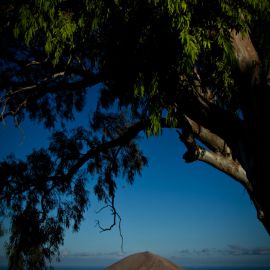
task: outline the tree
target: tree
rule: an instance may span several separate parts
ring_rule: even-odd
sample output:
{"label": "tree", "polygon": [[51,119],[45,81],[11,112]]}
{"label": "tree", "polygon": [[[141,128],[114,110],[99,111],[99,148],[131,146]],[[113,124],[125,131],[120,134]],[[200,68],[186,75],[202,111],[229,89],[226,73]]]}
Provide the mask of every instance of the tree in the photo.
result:
{"label": "tree", "polygon": [[[86,186],[87,180],[91,175],[96,175],[95,194],[113,211],[115,226],[118,215],[114,205],[117,176],[124,175],[130,184],[148,162],[136,143],[137,136],[143,131],[147,136],[159,135],[163,128],[174,128],[187,149],[183,157],[186,162],[203,161],[225,173],[245,187],[256,209],[258,218],[270,234],[270,209],[268,201],[268,170],[270,148],[268,143],[269,97],[269,56],[270,36],[269,1],[265,0],[176,1],[172,0],[124,1],[69,0],[17,1],[2,1],[0,6],[1,64],[0,98],[1,120],[12,117],[17,126],[26,116],[35,121],[43,122],[45,127],[50,129],[60,122],[64,128],[53,132],[48,149],[40,149],[29,154],[24,161],[9,157],[0,163],[0,181],[1,215],[11,215],[11,235],[8,247],[10,269],[44,269],[46,264],[58,251],[59,245],[63,243],[63,230],[72,224],[77,231],[88,203]],[[93,115],[88,128],[79,127],[69,133],[64,127],[68,121],[75,121],[74,112],[79,112],[86,108],[85,99],[87,93],[98,83],[102,89],[96,111]],[[29,239],[28,234],[40,236]]]}

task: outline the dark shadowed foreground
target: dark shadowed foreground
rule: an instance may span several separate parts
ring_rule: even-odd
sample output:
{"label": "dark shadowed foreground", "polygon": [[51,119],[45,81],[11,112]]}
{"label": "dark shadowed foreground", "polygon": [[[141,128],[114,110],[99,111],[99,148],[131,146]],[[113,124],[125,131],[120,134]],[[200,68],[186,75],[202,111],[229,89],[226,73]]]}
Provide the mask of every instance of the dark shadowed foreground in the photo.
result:
{"label": "dark shadowed foreground", "polygon": [[179,270],[183,269],[179,267],[165,259],[159,256],[153,254],[149,252],[144,252],[142,253],[137,253],[129,256],[123,259],[107,268],[105,269],[108,270],[123,270],[127,269],[132,270]]}

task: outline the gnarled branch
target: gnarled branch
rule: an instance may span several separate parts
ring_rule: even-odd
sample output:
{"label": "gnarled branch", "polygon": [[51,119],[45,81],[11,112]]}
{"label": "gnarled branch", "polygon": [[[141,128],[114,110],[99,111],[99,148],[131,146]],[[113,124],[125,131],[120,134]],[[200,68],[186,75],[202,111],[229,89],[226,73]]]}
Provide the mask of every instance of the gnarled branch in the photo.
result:
{"label": "gnarled branch", "polygon": [[118,220],[118,227],[119,233],[121,240],[121,250],[123,253],[123,248],[124,240],[122,232],[121,224],[122,220],[120,215],[116,209],[114,201],[116,197],[112,196],[112,200],[106,205],[97,211],[96,212],[97,214],[108,208],[110,209],[112,213],[113,219],[112,223],[108,227],[104,227],[101,225],[99,220],[96,221],[96,224],[100,230],[100,232],[110,231],[115,227],[117,223],[117,218]]}

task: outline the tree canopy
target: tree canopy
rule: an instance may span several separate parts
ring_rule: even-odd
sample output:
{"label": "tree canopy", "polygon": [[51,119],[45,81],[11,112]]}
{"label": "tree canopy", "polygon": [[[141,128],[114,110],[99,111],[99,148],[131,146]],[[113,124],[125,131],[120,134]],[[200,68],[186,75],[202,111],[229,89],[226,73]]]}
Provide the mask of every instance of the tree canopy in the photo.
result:
{"label": "tree canopy", "polygon": [[[96,196],[113,210],[114,224],[118,214],[114,205],[114,201],[118,178],[124,176],[130,184],[148,162],[135,140],[142,131],[147,136],[158,136],[164,128],[174,128],[187,149],[183,157],[186,162],[203,161],[222,171],[244,186],[256,208],[259,220],[270,233],[270,218],[268,174],[269,155],[268,128],[270,104],[269,86],[270,26],[270,4],[268,0],[227,0],[211,1],[183,0],[179,1],[141,0],[130,1],[64,0],[1,1],[0,8],[0,116],[3,123],[7,117],[13,117],[15,125],[19,125],[26,117],[44,124],[52,132],[49,147],[33,151],[23,161],[10,156],[0,162],[0,215],[11,217],[11,234],[7,250],[10,269],[45,269],[47,264],[59,251],[59,246],[64,242],[64,230],[72,226],[77,232],[89,200],[87,186],[88,178],[95,175],[96,183],[94,189]],[[99,85],[102,90],[88,127],[79,126],[69,132],[65,127],[69,121],[76,121],[75,113],[88,109],[86,97],[95,85]],[[64,127],[58,131],[53,128],[60,123]]]}

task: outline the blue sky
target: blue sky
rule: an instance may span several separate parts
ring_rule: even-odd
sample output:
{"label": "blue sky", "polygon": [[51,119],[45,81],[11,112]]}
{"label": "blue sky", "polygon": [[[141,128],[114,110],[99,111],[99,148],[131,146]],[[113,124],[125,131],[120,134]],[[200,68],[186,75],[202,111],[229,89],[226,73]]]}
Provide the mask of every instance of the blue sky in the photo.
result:
{"label": "blue sky", "polygon": [[[64,245],[61,249],[61,264],[76,265],[108,265],[131,253],[147,250],[165,257],[183,266],[213,266],[217,265],[232,266],[270,266],[270,239],[263,227],[256,218],[256,213],[253,206],[244,189],[237,183],[230,178],[205,164],[198,162],[187,164],[181,159],[185,150],[174,130],[164,130],[162,136],[157,138],[141,139],[140,143],[143,150],[149,158],[149,165],[136,180],[132,187],[127,185],[124,179],[119,179],[116,201],[117,208],[122,219],[122,231],[124,238],[124,252],[121,252],[121,240],[117,227],[113,231],[100,233],[95,225],[98,218],[104,225],[111,223],[111,216],[109,211],[98,214],[95,212],[102,207],[90,192],[91,205],[78,234],[67,231]],[[47,144],[48,132],[39,125],[25,121],[19,129],[14,127],[11,121],[7,120],[6,125],[0,125],[0,159],[12,151],[21,158],[33,148],[38,148]],[[4,237],[0,239],[0,264],[5,262],[3,249],[4,241],[8,238]]]}

